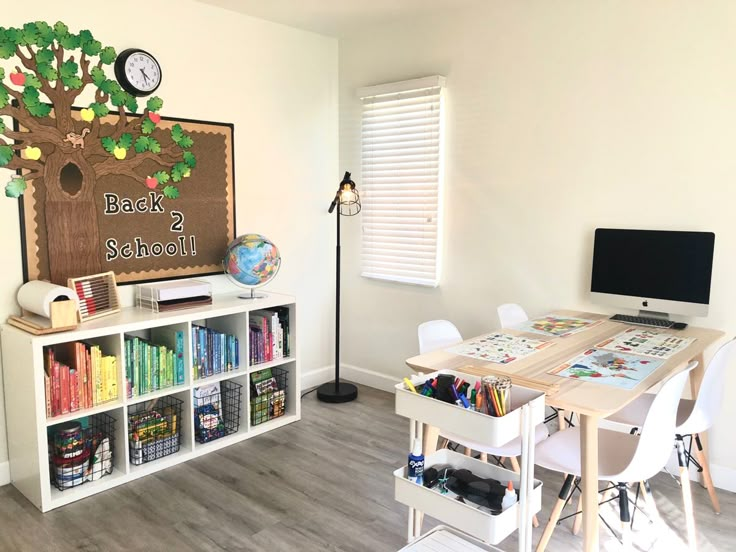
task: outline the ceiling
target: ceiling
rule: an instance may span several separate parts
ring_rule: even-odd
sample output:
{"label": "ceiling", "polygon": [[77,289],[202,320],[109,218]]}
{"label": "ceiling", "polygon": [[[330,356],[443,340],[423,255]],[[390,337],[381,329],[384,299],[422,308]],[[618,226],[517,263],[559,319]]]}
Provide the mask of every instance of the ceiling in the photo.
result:
{"label": "ceiling", "polygon": [[439,12],[463,9],[470,6],[482,4],[488,0],[198,0],[205,3],[259,18],[318,33],[336,37],[346,36],[355,27],[365,27],[395,19],[402,19]]}

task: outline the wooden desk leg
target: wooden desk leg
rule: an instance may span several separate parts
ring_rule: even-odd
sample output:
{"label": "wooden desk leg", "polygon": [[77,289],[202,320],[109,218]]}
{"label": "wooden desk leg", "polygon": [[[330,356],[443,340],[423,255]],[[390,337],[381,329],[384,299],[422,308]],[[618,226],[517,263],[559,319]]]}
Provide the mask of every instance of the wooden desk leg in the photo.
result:
{"label": "wooden desk leg", "polygon": [[[698,365],[689,374],[691,394],[693,401],[697,398],[704,375],[705,369],[705,363],[703,354],[702,353],[691,359],[698,361]],[[706,432],[699,433],[700,438],[700,442],[703,450],[707,457],[708,451],[708,440]],[[701,471],[701,473],[698,477],[699,482],[705,487],[708,488]]]}
{"label": "wooden desk leg", "polygon": [[583,414],[579,416],[581,428],[580,437],[581,441],[582,497],[582,508],[584,547],[584,552],[599,552],[598,507],[598,417]]}
{"label": "wooden desk leg", "polygon": [[430,454],[436,452],[438,443],[439,433],[439,428],[425,424],[423,434],[423,453],[426,458]]}

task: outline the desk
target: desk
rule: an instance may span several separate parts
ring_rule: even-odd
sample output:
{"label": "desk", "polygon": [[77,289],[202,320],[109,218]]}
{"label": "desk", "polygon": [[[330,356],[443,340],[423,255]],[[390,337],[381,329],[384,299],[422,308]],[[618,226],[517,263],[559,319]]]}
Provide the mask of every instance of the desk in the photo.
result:
{"label": "desk", "polygon": [[[406,362],[415,371],[430,372],[443,369],[457,370],[470,364],[476,367],[491,367],[496,371],[502,371],[561,385],[558,393],[547,397],[547,405],[580,414],[582,469],[584,551],[593,552],[598,551],[598,430],[599,420],[621,409],[653,386],[685,367],[689,360],[699,360],[699,366],[691,373],[690,380],[693,397],[697,396],[705,367],[703,352],[725,334],[719,330],[691,327],[681,331],[670,330],[679,336],[697,338],[689,347],[669,359],[633,389],[628,390],[551,375],[548,371],[607,338],[614,336],[630,326],[608,320],[609,315],[560,310],[554,313],[593,320],[605,320],[596,326],[563,338],[547,337],[538,334],[506,329],[507,333],[552,341],[555,345],[507,365],[484,362],[444,351],[437,351],[409,358]],[[425,454],[437,449],[436,431],[429,443],[425,443]]]}

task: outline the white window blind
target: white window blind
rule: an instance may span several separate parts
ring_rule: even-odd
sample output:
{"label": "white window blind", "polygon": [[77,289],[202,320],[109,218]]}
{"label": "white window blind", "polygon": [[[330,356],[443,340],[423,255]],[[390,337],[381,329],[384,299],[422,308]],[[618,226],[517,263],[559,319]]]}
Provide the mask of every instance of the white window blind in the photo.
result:
{"label": "white window blind", "polygon": [[362,116],[362,275],[366,277],[436,287],[439,281],[442,160],[442,119],[444,78],[437,76],[359,89],[363,105]]}

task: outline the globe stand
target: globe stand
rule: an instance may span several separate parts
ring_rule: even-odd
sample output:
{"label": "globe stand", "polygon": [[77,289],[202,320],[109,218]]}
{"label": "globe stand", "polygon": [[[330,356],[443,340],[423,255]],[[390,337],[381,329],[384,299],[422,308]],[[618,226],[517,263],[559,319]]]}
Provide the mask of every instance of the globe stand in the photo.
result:
{"label": "globe stand", "polygon": [[250,288],[250,295],[244,294],[238,295],[238,298],[243,299],[249,300],[266,298],[268,294],[262,293],[255,293],[254,288]]}

